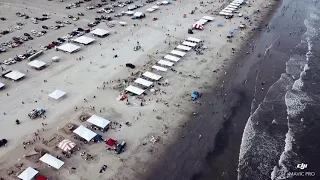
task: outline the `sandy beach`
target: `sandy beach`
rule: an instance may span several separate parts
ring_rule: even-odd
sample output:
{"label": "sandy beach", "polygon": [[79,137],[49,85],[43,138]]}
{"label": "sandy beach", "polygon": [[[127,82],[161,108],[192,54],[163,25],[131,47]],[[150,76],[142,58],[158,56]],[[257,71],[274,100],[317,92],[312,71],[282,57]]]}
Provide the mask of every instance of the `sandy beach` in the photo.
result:
{"label": "sandy beach", "polygon": [[[49,50],[37,59],[47,63],[48,67],[40,71],[34,70],[27,66],[27,60],[8,66],[1,65],[7,70],[18,70],[26,74],[25,78],[17,82],[10,81],[2,78],[1,82],[6,84],[6,88],[2,90],[0,98],[1,104],[0,138],[5,138],[9,141],[6,147],[0,148],[1,162],[0,178],[9,179],[16,179],[16,173],[29,166],[36,168],[43,175],[51,179],[147,179],[148,169],[153,169],[152,164],[165,159],[162,155],[171,144],[184,140],[189,141],[181,149],[187,149],[189,145],[205,139],[217,132],[222,125],[225,114],[221,114],[221,118],[209,123],[216,123],[216,129],[212,129],[213,134],[187,133],[181,138],[180,132],[185,125],[187,119],[194,114],[196,119],[201,120],[202,112],[196,112],[200,106],[210,106],[214,104],[215,97],[202,97],[197,101],[191,101],[190,96],[193,91],[204,92],[209,89],[224,86],[220,79],[229,72],[226,71],[234,54],[239,51],[242,46],[246,46],[246,40],[254,33],[253,29],[272,8],[274,2],[252,1],[250,6],[243,6],[238,10],[245,15],[250,17],[251,25],[241,17],[235,17],[229,20],[215,14],[229,3],[214,1],[200,5],[197,1],[186,0],[181,2],[175,1],[168,5],[162,5],[159,10],[152,13],[146,13],[146,18],[139,20],[133,20],[126,16],[114,20],[126,21],[128,25],[123,27],[118,25],[110,29],[103,23],[96,26],[111,31],[110,36],[103,38],[93,37],[97,40],[92,45],[82,46],[81,50],[73,54],[67,54],[59,51]],[[36,0],[32,0],[23,3],[16,1],[0,2],[1,16],[5,15],[12,18],[4,23],[5,26],[12,27],[20,19],[14,16],[15,12],[24,12],[33,16],[39,16],[44,13],[50,13],[52,18],[39,24],[52,24],[57,20],[62,20],[70,14],[74,15],[78,12],[83,12],[85,16],[67,26],[56,31],[51,29],[46,35],[25,43],[21,46],[0,55],[3,61],[30,47],[35,48],[48,43],[59,37],[63,36],[77,27],[83,27],[97,16],[96,10],[86,11],[83,6],[66,10],[65,5],[72,2],[47,1],[40,3]],[[86,125],[78,119],[83,112],[89,115],[95,114],[117,123],[113,128],[102,134],[103,139],[113,138],[127,143],[124,152],[119,155],[107,151],[105,143],[83,144],[79,141],[73,139],[73,134],[64,132],[64,126],[69,123],[77,125]],[[85,162],[77,152],[69,158],[61,157],[65,164],[61,169],[55,170],[41,163],[23,158],[23,155],[35,148],[44,150],[55,156],[61,155],[61,151],[56,149],[54,145],[45,145],[42,140],[47,141],[54,135],[74,140],[81,150],[93,154],[94,160]],[[124,101],[115,100],[122,91],[112,88],[135,73],[139,74],[147,70],[163,76],[162,80],[155,83],[155,89],[161,90],[154,94],[147,90],[147,95],[143,97],[143,106],[140,106],[141,101],[133,96],[128,96],[129,105]],[[163,72],[151,70],[151,66],[172,50],[186,38],[191,36],[203,40],[205,49],[202,55],[197,55],[193,49],[173,67],[174,71]],[[204,25],[204,30],[200,31],[194,30],[194,35],[187,34],[187,30],[195,21],[206,15],[213,16],[215,20]],[[33,108],[43,108],[47,110],[45,119],[29,119],[27,115]],[[176,179],[178,175],[183,179],[189,179],[199,168],[199,163],[195,163],[192,171],[184,172],[183,176],[179,170],[166,179]],[[28,22],[21,30],[11,33],[2,39],[8,38],[35,29],[40,30],[39,25]],[[50,99],[47,95],[57,88],[67,92],[66,96],[59,100]],[[6,172],[17,163],[24,163],[22,168],[15,167],[12,175],[8,176]],[[227,42],[227,36],[232,29],[236,29],[235,35],[231,43]],[[207,151],[214,145],[210,143],[203,143],[202,151]],[[198,161],[203,160],[206,153],[193,152],[193,156],[198,155]],[[172,155],[173,159],[185,158],[182,151]],[[50,63],[53,56],[62,57],[59,63]],[[129,69],[123,66],[127,63],[136,64],[136,69]],[[22,142],[35,140],[33,144],[24,148]],[[108,165],[107,171],[103,173],[98,173],[102,165]],[[236,28],[244,22],[248,28],[242,31]],[[154,144],[149,141],[154,136],[159,136],[160,140]],[[143,11],[156,3],[150,3],[136,11]],[[138,51],[132,51],[138,41],[142,48]],[[201,131],[188,126],[190,132],[197,132]],[[180,166],[172,164],[167,169],[173,169]],[[227,94],[222,94],[220,98],[230,99]],[[21,125],[16,125],[15,119],[21,120]],[[76,168],[75,172],[70,174],[70,167]],[[194,15],[188,13],[196,7]],[[40,140],[36,140],[34,133],[38,134]],[[218,27],[217,23],[222,23],[223,27]],[[258,14],[254,13],[257,9],[261,10]],[[218,106],[216,111],[223,112]],[[75,59],[84,56],[80,61]],[[182,14],[188,14],[185,19]],[[126,121],[132,125],[126,126]],[[157,17],[156,22],[151,19]],[[115,12],[121,12],[120,8]]]}

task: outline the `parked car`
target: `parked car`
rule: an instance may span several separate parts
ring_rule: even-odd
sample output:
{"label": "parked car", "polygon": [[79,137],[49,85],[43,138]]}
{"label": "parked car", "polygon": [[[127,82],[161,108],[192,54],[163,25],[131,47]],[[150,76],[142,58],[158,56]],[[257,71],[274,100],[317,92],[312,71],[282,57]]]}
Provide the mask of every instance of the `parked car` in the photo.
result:
{"label": "parked car", "polygon": [[26,33],[23,34],[26,36],[30,36],[30,34]]}
{"label": "parked car", "polygon": [[18,55],[17,57],[21,59],[25,59],[27,58],[23,55]]}
{"label": "parked car", "polygon": [[27,36],[29,40],[33,40],[33,37],[29,36]]}
{"label": "parked car", "polygon": [[84,14],[80,12],[77,14],[80,16],[84,16]]}
{"label": "parked car", "polygon": [[63,22],[66,24],[71,24],[71,22],[66,20],[66,21]]}
{"label": "parked car", "polygon": [[54,44],[56,46],[60,45],[62,43],[56,42],[58,41],[53,41],[52,44]]}
{"label": "parked car", "polygon": [[125,148],[126,142],[124,141],[120,142],[122,143],[117,143],[115,149],[115,153],[118,154],[122,153],[124,150],[124,146]]}
{"label": "parked car", "polygon": [[57,38],[58,41],[65,42],[65,40],[61,38]]}
{"label": "parked car", "polygon": [[11,32],[7,30],[5,30],[0,33],[0,34],[5,35]]}
{"label": "parked car", "polygon": [[45,29],[49,29],[47,26],[43,25],[42,28]]}
{"label": "parked car", "polygon": [[6,52],[6,49],[2,47],[0,47],[0,52],[3,53],[1,52]]}

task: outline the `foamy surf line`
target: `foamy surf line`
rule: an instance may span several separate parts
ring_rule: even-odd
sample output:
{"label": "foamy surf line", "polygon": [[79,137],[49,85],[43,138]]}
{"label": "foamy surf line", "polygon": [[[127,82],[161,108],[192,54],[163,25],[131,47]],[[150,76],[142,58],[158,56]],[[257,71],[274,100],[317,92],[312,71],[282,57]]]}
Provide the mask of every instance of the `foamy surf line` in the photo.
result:
{"label": "foamy surf line", "polygon": [[[300,113],[304,111],[308,103],[312,103],[312,99],[306,93],[302,91],[303,84],[302,77],[306,75],[308,68],[309,70],[308,62],[312,55],[312,49],[313,45],[311,40],[316,37],[318,34],[316,30],[310,22],[312,18],[319,19],[317,15],[313,13],[309,14],[309,19],[304,20],[307,30],[303,37],[304,37],[308,45],[308,51],[306,54],[306,59],[307,63],[304,66],[304,68],[300,75],[299,79],[295,80],[292,90],[287,92],[285,98],[285,102],[287,107],[288,127],[288,131],[286,135],[285,142],[285,148],[281,155],[277,166],[274,167],[271,176],[272,180],[288,178],[292,178],[292,175],[288,174],[288,169],[285,164],[287,160],[290,156],[290,154],[295,153],[292,149],[292,143],[294,140],[295,130],[293,130],[296,123],[294,120]],[[303,118],[301,120],[303,123]],[[291,160],[292,162],[292,155]]]}
{"label": "foamy surf line", "polygon": [[[314,27],[312,26],[313,24],[312,20],[320,20],[319,16],[313,11],[309,11],[310,13],[308,17],[304,22],[307,30],[301,38],[301,43],[307,43],[308,51],[304,60],[291,58],[286,65],[286,74],[294,80],[286,92],[284,97],[287,110],[287,115],[288,123],[287,121],[288,130],[285,136],[284,143],[285,141],[284,149],[279,158],[277,165],[273,167],[273,170],[270,175],[270,179],[283,179],[289,177],[287,175],[288,169],[286,166],[288,163],[289,156],[291,158],[296,157],[294,152],[292,150],[292,144],[296,131],[296,126],[298,122],[294,122],[295,117],[305,110],[306,105],[313,102],[306,92],[303,92],[302,89],[304,85],[302,77],[306,75],[307,71],[309,68],[308,62],[310,57],[312,57],[312,39],[318,36],[318,33]],[[254,123],[254,118],[257,117],[262,105],[267,101],[269,92],[280,82],[285,80],[282,75],[280,79],[270,87],[266,96],[263,101],[249,118],[245,128],[242,140],[239,157],[238,175],[238,179],[242,179],[241,166],[246,166],[248,162],[246,162],[245,155],[247,154],[248,150],[252,150],[253,141],[260,135],[256,131],[254,127],[257,123]],[[260,172],[265,171],[260,169],[259,168]],[[298,73],[298,77],[294,75]],[[274,119],[272,123],[276,122]],[[299,73],[298,70],[302,70]],[[303,119],[299,120],[303,122]]]}

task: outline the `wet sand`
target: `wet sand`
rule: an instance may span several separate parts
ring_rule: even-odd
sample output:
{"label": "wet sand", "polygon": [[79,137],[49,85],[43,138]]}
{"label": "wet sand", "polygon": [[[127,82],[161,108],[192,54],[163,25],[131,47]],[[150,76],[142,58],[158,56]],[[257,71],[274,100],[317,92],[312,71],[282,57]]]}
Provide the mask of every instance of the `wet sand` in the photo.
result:
{"label": "wet sand", "polygon": [[[213,91],[205,93],[202,100],[212,102],[212,104],[203,105],[199,110],[200,117],[191,117],[181,132],[181,139],[177,140],[176,144],[171,146],[162,157],[165,157],[150,169],[152,169],[147,179],[157,180],[168,179],[187,179],[194,170],[202,170],[197,174],[193,176],[192,180],[237,179],[237,173],[239,152],[243,131],[251,111],[251,107],[255,109],[258,104],[262,101],[270,86],[279,79],[281,73],[285,71],[285,64],[288,59],[288,53],[298,39],[292,39],[288,33],[292,28],[286,26],[280,16],[281,13],[276,11],[281,9],[283,4],[279,2],[279,6],[265,20],[264,24],[269,24],[271,30],[269,32],[265,25],[261,32],[256,32],[247,44],[255,45],[254,52],[249,45],[242,48],[243,51],[238,53],[235,59],[231,60],[233,63],[227,71],[228,73],[221,79],[219,84],[223,86],[213,88]],[[224,123],[220,126],[214,121],[218,119],[224,119]],[[186,156],[176,157],[181,151],[185,152]],[[255,97],[255,102],[252,107],[252,102]],[[201,133],[201,139],[197,139]],[[206,135],[210,135],[206,138],[202,138]],[[211,152],[207,153],[208,147]],[[285,16],[291,16],[291,13]],[[279,32],[284,31],[284,33]]]}

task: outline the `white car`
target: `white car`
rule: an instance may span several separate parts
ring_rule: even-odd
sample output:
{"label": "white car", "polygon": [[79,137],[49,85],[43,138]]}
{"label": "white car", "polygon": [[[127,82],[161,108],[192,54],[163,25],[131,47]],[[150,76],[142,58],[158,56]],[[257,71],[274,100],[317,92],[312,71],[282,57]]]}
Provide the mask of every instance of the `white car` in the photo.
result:
{"label": "white car", "polygon": [[80,33],[76,35],[79,37],[85,34],[84,32],[80,32]]}
{"label": "white car", "polygon": [[79,17],[76,17],[72,18],[73,21],[75,21],[79,20]]}
{"label": "white car", "polygon": [[16,26],[15,29],[20,30],[21,28],[21,26]]}
{"label": "white car", "polygon": [[23,55],[19,55],[17,56],[21,59],[25,59],[27,58]]}
{"label": "white car", "polygon": [[71,22],[66,20],[66,21],[63,22],[66,24],[71,24]]}
{"label": "white car", "polygon": [[10,65],[11,64],[9,60],[4,60],[2,63],[6,65]]}
{"label": "white car", "polygon": [[33,34],[36,34],[38,32],[35,30],[31,30],[32,35]]}

